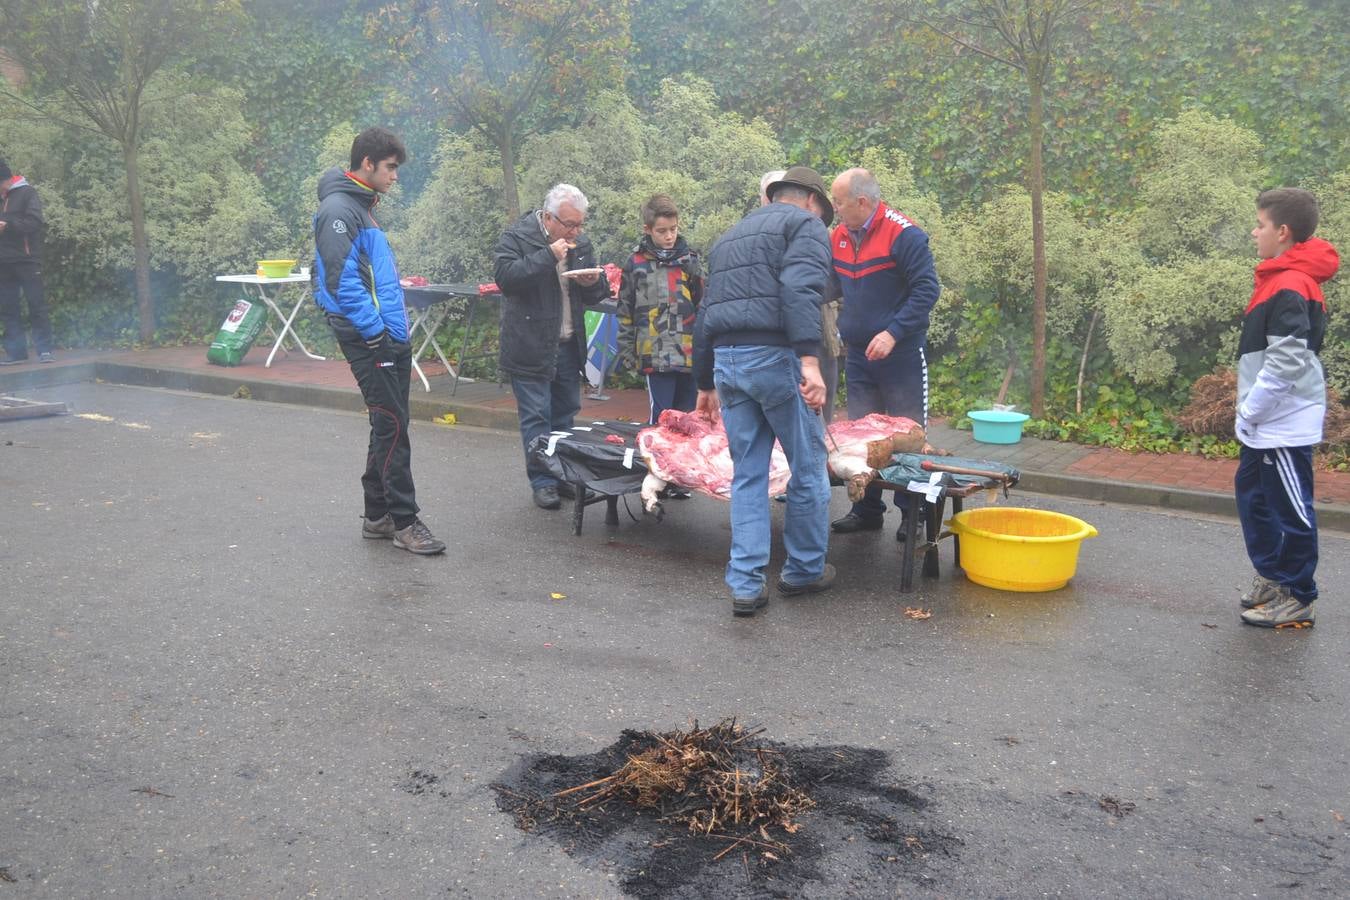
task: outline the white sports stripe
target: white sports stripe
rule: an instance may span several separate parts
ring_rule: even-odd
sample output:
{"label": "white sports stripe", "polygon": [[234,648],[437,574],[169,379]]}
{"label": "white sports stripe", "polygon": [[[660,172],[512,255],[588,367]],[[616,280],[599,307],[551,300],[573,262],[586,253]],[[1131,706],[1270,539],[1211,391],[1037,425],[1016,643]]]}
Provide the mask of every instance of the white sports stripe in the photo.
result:
{"label": "white sports stripe", "polygon": [[923,346],[918,347],[921,364],[923,388],[923,420],[919,424],[926,429],[928,424],[929,390],[929,378],[925,352]]}
{"label": "white sports stripe", "polygon": [[1275,448],[1276,467],[1285,491],[1291,505],[1294,509],[1305,527],[1311,528],[1312,526],[1305,508],[1301,486],[1295,467],[1287,449],[1283,448]]}

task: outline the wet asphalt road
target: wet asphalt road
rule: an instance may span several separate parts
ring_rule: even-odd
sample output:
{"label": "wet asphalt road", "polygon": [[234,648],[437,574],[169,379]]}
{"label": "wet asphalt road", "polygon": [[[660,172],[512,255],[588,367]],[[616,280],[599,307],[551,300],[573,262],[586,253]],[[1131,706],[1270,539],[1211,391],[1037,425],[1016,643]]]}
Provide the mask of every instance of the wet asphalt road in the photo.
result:
{"label": "wet asphalt road", "polygon": [[[5,597],[0,625],[0,875],[0,897],[163,896],[618,896],[615,868],[586,868],[498,812],[489,785],[523,754],[596,752],[628,728],[665,730],[734,715],[791,744],[849,744],[889,751],[894,779],[928,798],[931,826],[960,839],[960,850],[900,882],[900,893],[939,896],[1343,896],[1350,879],[1350,767],[1345,746],[1350,703],[1350,539],[1324,534],[1318,627],[1277,634],[1240,625],[1236,599],[1249,576],[1236,523],[1015,493],[1012,502],[1072,513],[1098,526],[1069,588],[1039,596],[1002,593],[965,582],[944,545],[941,577],[901,599],[892,530],[836,539],[829,556],[842,573],[836,590],[818,597],[776,600],[756,619],[733,620],[720,578],[729,535],[724,504],[703,497],[672,505],[665,522],[628,520],[610,535],[595,506],[579,539],[564,518],[531,506],[515,434],[414,424],[414,468],[425,521],[451,545],[444,558],[419,558],[359,536],[359,479],[367,427],[363,416],[146,389],[82,385],[31,392],[89,415],[0,423],[0,547]],[[1136,805],[1119,818],[1100,807],[1104,796]],[[820,884],[811,896],[843,896],[846,885]],[[932,610],[929,620],[906,619],[906,605]]]}

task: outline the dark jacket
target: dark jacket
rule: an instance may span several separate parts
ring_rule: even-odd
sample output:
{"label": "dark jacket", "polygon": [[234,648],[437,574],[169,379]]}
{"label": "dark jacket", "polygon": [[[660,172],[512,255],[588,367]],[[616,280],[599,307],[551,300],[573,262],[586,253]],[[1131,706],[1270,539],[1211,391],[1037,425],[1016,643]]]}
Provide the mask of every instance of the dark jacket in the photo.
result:
{"label": "dark jacket", "polygon": [[692,371],[693,335],[697,307],[703,296],[703,278],[698,254],[690,250],[682,236],[669,251],[657,248],[649,235],[644,234],[636,250],[624,264],[618,302],[618,344],[621,363],[643,374],[666,372],[688,373]]}
{"label": "dark jacket", "polygon": [[365,340],[372,339],[387,331],[392,339],[404,344],[410,340],[408,320],[395,260],[385,234],[370,213],[379,196],[376,192],[337,167],[324,171],[318,185],[319,208],[314,218],[316,255],[312,279],[313,295],[323,310],[346,317]]}
{"label": "dark jacket", "polygon": [[841,283],[843,302],[838,324],[841,336],[846,344],[864,349],[880,331],[886,331],[895,339],[897,348],[916,348],[925,343],[931,311],[939,296],[940,286],[926,233],[901,213],[880,202],[859,246],[855,245],[847,228],[842,223],[835,228],[831,239],[834,269]]}
{"label": "dark jacket", "polygon": [[1258,449],[1311,446],[1322,442],[1326,409],[1326,385],[1318,354],[1323,344],[1328,315],[1321,285],[1339,269],[1339,257],[1332,244],[1316,237],[1296,244],[1278,256],[1261,261],[1256,268],[1254,291],[1244,314],[1238,352],[1236,435],[1244,445]]}
{"label": "dark jacket", "polygon": [[799,356],[819,356],[821,351],[821,300],[830,272],[829,236],[820,218],[805,210],[785,203],[772,203],[751,212],[722,236],[710,253],[708,280],[704,300],[699,308],[695,336],[695,372],[699,390],[713,390],[713,349],[718,346],[745,345],[791,346]]}
{"label": "dark jacket", "polygon": [[[500,369],[510,375],[551,380],[555,377],[562,316],[561,309],[562,294],[557,271],[557,263],[541,225],[537,211],[529,211],[503,232],[494,249],[494,280],[503,296],[500,320]],[[585,359],[585,331],[584,306],[593,306],[609,297],[609,281],[602,275],[593,286],[585,286],[575,281],[568,287],[574,339],[579,345],[577,359]],[[566,270],[592,268],[597,266],[590,240],[582,233],[566,257]]]}
{"label": "dark jacket", "polygon": [[0,204],[0,221],[6,222],[6,227],[0,233],[0,263],[5,264],[23,262],[41,263],[44,228],[42,204],[36,190],[22,177],[18,176],[14,179]]}

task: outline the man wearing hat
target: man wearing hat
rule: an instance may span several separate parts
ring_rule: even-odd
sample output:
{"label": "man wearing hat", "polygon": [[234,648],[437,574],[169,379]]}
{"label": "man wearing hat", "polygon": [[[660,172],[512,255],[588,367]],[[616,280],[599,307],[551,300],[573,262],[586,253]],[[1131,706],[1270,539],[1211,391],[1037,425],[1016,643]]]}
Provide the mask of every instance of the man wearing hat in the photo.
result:
{"label": "man wearing hat", "polygon": [[[866,169],[854,168],[839,174],[831,185],[832,201],[840,220],[831,237],[834,270],[840,283],[844,302],[837,325],[846,348],[845,371],[848,390],[848,417],[853,420],[875,412],[909,418],[926,428],[928,379],[925,349],[930,313],[939,295],[940,286],[926,233],[909,219],[881,201],[878,179]],[[881,530],[885,508],[881,489],[873,485],[846,516],[831,523],[835,533]],[[897,540],[904,540],[904,524],[897,531]]]}
{"label": "man wearing hat", "polygon": [[749,213],[716,243],[709,258],[709,279],[696,322],[694,364],[699,391],[697,410],[725,424],[734,470],[731,498],[732,546],[725,577],[736,616],[752,615],[767,603],[766,567],[770,556],[769,464],[775,438],[781,446],[792,471],[783,533],[787,557],[777,582],[778,593],[789,596],[827,591],[836,575],[827,561],[829,486],[823,428],[816,411],[824,404],[825,390],[819,367],[821,336],[820,302],[831,269],[827,225],[834,213],[821,176],[808,167],[793,167],[766,188],[770,203]]}
{"label": "man wearing hat", "polygon": [[0,318],[4,325],[4,342],[6,354],[0,365],[15,365],[28,359],[28,342],[22,317],[21,294],[26,298],[33,341],[39,361],[45,363],[53,362],[51,327],[46,304],[41,271],[43,235],[45,228],[41,202],[36,190],[21,176],[13,173],[5,160],[0,159]]}

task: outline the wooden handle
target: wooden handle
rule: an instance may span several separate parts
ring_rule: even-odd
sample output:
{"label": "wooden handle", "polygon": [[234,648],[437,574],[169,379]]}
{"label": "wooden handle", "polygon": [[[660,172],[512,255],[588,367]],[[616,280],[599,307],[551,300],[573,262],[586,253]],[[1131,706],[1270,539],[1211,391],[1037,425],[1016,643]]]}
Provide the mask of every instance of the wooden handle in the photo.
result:
{"label": "wooden handle", "polygon": [[1009,481],[1011,476],[1006,473],[953,466],[934,462],[930,460],[924,460],[919,464],[922,470],[932,472],[937,471],[970,476],[989,478],[1002,481]]}

